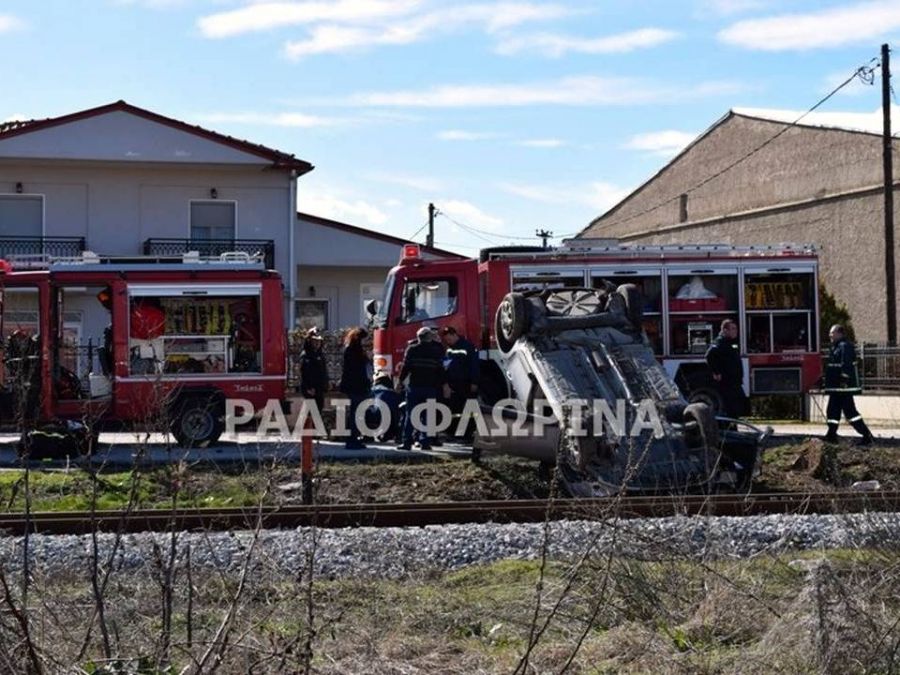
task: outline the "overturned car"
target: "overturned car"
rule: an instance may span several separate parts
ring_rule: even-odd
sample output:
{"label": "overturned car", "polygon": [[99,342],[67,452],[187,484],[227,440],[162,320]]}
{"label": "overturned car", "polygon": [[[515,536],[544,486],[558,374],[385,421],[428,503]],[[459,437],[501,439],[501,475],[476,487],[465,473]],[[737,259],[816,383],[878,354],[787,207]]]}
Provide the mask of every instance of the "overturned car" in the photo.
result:
{"label": "overturned car", "polygon": [[557,466],[562,485],[575,497],[600,497],[620,493],[747,489],[757,464],[760,443],[766,434],[734,420],[717,420],[705,403],[688,403],[656,358],[642,329],[642,299],[635,285],[605,283],[599,288],[568,288],[506,294],[495,315],[495,330],[501,363],[515,404],[504,417],[516,422],[499,424],[495,413],[489,433],[477,433],[475,440],[476,451],[523,456]]}

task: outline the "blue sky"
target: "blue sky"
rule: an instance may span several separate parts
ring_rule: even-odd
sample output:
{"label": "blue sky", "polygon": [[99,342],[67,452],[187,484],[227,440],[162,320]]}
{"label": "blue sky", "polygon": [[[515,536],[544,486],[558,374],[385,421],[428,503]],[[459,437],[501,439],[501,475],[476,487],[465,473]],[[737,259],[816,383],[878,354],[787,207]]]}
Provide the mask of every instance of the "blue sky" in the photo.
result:
{"label": "blue sky", "polygon": [[[437,218],[437,244],[468,253],[490,244],[525,243],[541,227],[560,235],[576,232],[653,174],[694,137],[734,107],[803,112],[857,68],[879,54],[880,44],[900,39],[900,1],[651,0],[645,1],[332,0],[266,2],[242,0],[0,0],[0,120],[54,116],[122,99],[142,107],[290,152],[316,165],[316,170],[299,180],[299,209],[407,238],[424,225],[430,200],[447,216]],[[877,86],[853,83],[821,108],[832,120],[877,121],[881,93]]]}

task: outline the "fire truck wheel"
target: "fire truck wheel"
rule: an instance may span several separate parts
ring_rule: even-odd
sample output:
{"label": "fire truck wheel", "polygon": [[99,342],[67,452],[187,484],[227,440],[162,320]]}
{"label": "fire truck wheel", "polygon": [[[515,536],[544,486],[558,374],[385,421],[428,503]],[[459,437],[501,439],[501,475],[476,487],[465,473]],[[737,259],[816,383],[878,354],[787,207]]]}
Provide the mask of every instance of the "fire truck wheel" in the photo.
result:
{"label": "fire truck wheel", "polygon": [[643,313],[643,299],[640,291],[635,284],[623,284],[618,287],[616,291],[625,301],[626,311],[626,315],[629,321],[636,329],[640,329],[642,325]]}
{"label": "fire truck wheel", "polygon": [[683,417],[685,422],[696,422],[698,426],[696,433],[699,433],[700,437],[707,447],[712,449],[719,448],[720,444],[719,432],[714,413],[706,403],[690,403],[684,409]]}
{"label": "fire truck wheel", "polygon": [[504,297],[498,308],[496,316],[496,335],[499,347],[505,352],[512,348],[513,344],[527,331],[527,311],[525,299],[521,293],[511,292]]}
{"label": "fire truck wheel", "polygon": [[192,396],[187,398],[178,406],[171,429],[173,435],[181,447],[191,448],[205,447],[216,442],[225,428],[221,408],[217,403],[206,397]]}

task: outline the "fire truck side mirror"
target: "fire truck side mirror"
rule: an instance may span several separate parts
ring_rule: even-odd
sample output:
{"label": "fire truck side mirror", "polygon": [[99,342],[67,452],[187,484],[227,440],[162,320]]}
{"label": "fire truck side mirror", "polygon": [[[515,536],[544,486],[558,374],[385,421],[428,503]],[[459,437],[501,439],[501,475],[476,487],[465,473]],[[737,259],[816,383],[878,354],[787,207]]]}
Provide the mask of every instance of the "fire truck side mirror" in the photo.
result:
{"label": "fire truck side mirror", "polygon": [[378,308],[376,299],[371,299],[365,304],[365,309],[368,315],[374,317],[377,313]]}

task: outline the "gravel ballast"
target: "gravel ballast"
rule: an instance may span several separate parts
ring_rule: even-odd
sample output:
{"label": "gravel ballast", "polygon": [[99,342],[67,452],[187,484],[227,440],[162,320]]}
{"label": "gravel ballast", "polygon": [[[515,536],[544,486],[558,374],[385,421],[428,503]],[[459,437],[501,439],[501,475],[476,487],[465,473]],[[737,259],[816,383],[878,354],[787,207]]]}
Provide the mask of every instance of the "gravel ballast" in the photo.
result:
{"label": "gravel ballast", "polygon": [[[394,528],[370,528],[261,530],[254,544],[254,532],[182,532],[177,534],[177,558],[183,562],[189,547],[192,565],[234,571],[242,569],[249,548],[253,547],[253,563],[291,575],[306,567],[315,533],[315,574],[324,578],[359,577],[399,578],[429,570],[450,570],[507,559],[532,559],[540,557],[545,527],[539,524],[481,524]],[[562,560],[582,556],[589,547],[599,555],[614,545],[618,554],[645,559],[680,557],[733,558],[800,550],[874,547],[895,549],[900,547],[900,513],[871,513],[846,515],[786,515],[742,517],[681,517],[611,521],[561,521],[550,524],[549,557]],[[93,542],[90,535],[32,535],[28,543],[32,569],[40,573],[88,570]],[[155,563],[161,553],[164,557],[171,543],[170,534],[122,534],[114,558],[114,568],[132,571]],[[7,571],[22,569],[23,537],[0,537],[0,559]],[[107,561],[115,546],[116,535],[100,533],[97,538],[102,562]]]}

